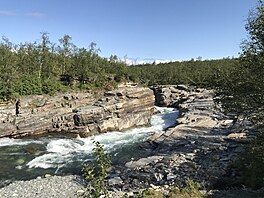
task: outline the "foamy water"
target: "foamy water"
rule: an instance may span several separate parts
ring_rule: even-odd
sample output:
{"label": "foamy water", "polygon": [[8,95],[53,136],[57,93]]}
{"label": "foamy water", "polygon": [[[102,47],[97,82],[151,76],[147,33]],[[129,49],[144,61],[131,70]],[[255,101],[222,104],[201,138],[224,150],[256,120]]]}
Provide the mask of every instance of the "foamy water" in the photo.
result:
{"label": "foamy water", "polygon": [[[52,169],[56,173],[64,168],[69,168],[77,164],[81,164],[85,160],[91,158],[92,149],[94,148],[93,141],[99,141],[103,146],[105,150],[113,155],[117,155],[121,153],[126,156],[126,154],[123,150],[127,147],[139,142],[145,141],[149,136],[155,132],[161,131],[170,126],[174,125],[179,112],[172,108],[166,108],[156,107],[160,113],[153,115],[151,121],[151,126],[132,129],[124,132],[110,132],[84,138],[73,139],[69,138],[40,138],[36,140],[32,139],[14,139],[6,138],[0,139],[0,150],[4,149],[5,153],[0,153],[0,163],[2,158],[6,158],[2,160],[8,160],[9,158],[4,155],[14,155],[13,161],[11,159],[9,163],[16,163],[14,166],[21,171],[31,171],[34,169]],[[35,149],[36,146],[40,147],[40,151]],[[23,161],[19,161],[20,163],[16,162],[22,157]],[[34,148],[32,152],[31,146]],[[0,172],[0,176],[4,174]]]}

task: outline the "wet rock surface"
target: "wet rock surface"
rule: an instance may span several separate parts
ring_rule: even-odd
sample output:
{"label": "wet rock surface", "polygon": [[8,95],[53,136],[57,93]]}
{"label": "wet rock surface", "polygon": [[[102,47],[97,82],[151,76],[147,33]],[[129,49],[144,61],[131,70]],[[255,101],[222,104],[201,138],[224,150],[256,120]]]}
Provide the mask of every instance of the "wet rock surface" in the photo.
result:
{"label": "wet rock surface", "polygon": [[116,130],[121,131],[126,129],[145,125],[149,125],[151,116],[154,109],[154,100],[153,91],[148,88],[138,87],[129,88],[127,87],[112,91],[108,91],[98,95],[87,93],[66,93],[50,97],[46,96],[34,96],[22,98],[20,103],[19,114],[16,116],[15,104],[0,104],[0,137],[15,137],[15,138],[27,136],[38,135],[49,133],[63,133],[84,137],[97,133],[102,133],[107,131]]}

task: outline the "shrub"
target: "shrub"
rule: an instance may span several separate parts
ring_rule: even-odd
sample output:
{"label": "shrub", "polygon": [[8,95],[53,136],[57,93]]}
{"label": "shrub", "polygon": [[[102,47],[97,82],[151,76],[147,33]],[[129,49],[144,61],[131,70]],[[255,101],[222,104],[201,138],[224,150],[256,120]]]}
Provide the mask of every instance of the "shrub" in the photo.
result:
{"label": "shrub", "polygon": [[31,76],[27,77],[22,78],[15,82],[13,86],[14,92],[18,93],[19,95],[23,95],[42,94],[41,86],[42,86],[41,82],[38,78]]}
{"label": "shrub", "polygon": [[109,170],[111,166],[110,156],[104,152],[103,146],[98,142],[94,142],[95,146],[93,150],[93,155],[95,156],[95,160],[91,163],[84,163],[83,166],[82,171],[85,178],[88,183],[86,187],[86,192],[84,193],[84,197],[88,197],[97,198],[103,195],[107,196],[108,195],[108,191],[107,189],[108,185],[106,181],[106,179],[108,175]]}
{"label": "shrub", "polygon": [[45,94],[54,95],[56,92],[61,91],[66,89],[66,86],[63,85],[59,82],[55,80],[54,81],[50,80],[44,80],[44,82],[42,84],[42,92]]}
{"label": "shrub", "polygon": [[172,188],[169,194],[169,197],[174,198],[202,198],[203,196],[203,195],[199,190],[202,186],[201,184],[190,179],[187,179],[186,184],[186,186],[181,188],[180,187],[176,187]]}
{"label": "shrub", "polygon": [[263,173],[264,167],[264,152],[263,154],[264,146],[264,130],[260,131],[256,138],[257,139],[252,140],[250,144],[248,146],[245,153],[241,157],[239,164],[242,175],[242,184],[246,186],[254,189],[258,189],[262,187],[264,187],[264,171]]}

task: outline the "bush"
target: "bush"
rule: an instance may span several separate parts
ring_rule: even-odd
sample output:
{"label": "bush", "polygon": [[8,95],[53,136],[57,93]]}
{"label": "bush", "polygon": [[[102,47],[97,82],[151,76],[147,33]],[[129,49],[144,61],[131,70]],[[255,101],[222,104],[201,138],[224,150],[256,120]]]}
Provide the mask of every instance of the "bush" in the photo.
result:
{"label": "bush", "polygon": [[178,187],[176,187],[172,188],[169,194],[169,197],[174,198],[202,198],[203,196],[203,195],[199,190],[202,186],[201,184],[190,179],[189,178],[186,182],[186,186],[182,188]]}
{"label": "bush", "polygon": [[102,195],[108,196],[108,191],[107,189],[108,185],[106,181],[106,179],[108,175],[109,169],[111,166],[110,156],[104,152],[104,150],[102,146],[99,142],[94,142],[95,146],[93,150],[93,155],[94,155],[96,159],[92,163],[86,164],[88,163],[84,163],[83,166],[82,171],[85,178],[88,183],[86,187],[86,191],[84,195],[84,197],[98,198]]}
{"label": "bush", "polygon": [[20,95],[25,95],[42,94],[42,86],[41,81],[37,78],[32,77],[34,76],[28,76],[30,77],[25,77],[15,82],[13,86],[14,92],[18,93]]}
{"label": "bush", "polygon": [[0,101],[5,101],[12,100],[14,98],[12,90],[1,84],[1,81],[0,83]]}
{"label": "bush", "polygon": [[66,89],[66,86],[62,85],[60,82],[53,80],[55,81],[49,80],[45,80],[42,85],[42,92],[45,94],[54,95],[56,92],[61,91]]}
{"label": "bush", "polygon": [[264,151],[263,153],[264,147],[264,130],[262,129],[255,139],[249,144],[244,155],[242,155],[240,161],[238,162],[239,166],[242,176],[242,184],[253,189],[258,189],[262,187],[264,187],[264,171],[263,173],[264,167]]}

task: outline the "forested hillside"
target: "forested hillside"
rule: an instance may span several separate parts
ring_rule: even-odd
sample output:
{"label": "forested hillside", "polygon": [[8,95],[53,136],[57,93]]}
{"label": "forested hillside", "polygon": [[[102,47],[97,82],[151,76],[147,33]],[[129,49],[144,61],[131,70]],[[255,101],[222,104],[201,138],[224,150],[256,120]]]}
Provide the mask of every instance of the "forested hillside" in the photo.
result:
{"label": "forested hillside", "polygon": [[[11,42],[5,37],[3,37],[0,46],[0,100],[7,100],[18,97],[20,95],[43,94],[52,94],[58,91],[70,88],[86,89],[87,88],[91,89],[98,87],[112,87],[124,77],[125,64],[119,61],[116,56],[111,56],[109,60],[98,55],[100,49],[96,47],[96,43],[91,43],[88,49],[76,47],[71,41],[71,37],[67,35],[60,39],[58,44],[53,43],[50,41],[48,33],[41,33],[41,37],[40,42],[15,44]],[[61,80],[64,80],[64,85],[61,84]]]}

